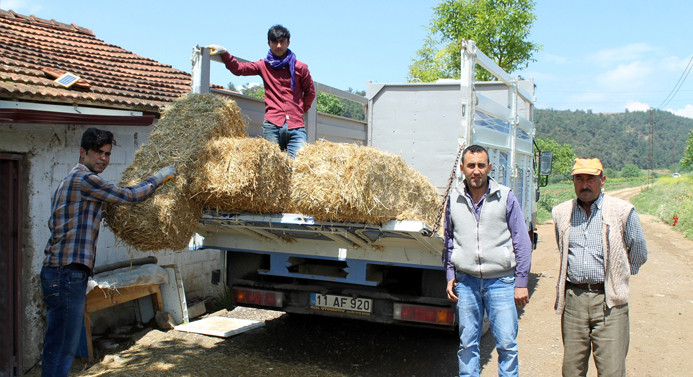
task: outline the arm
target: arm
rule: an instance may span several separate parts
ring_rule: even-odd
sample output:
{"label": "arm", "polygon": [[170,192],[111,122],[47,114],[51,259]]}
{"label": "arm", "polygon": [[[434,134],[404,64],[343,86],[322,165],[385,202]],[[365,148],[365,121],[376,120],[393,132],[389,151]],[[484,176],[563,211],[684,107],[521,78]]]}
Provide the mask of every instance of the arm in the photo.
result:
{"label": "arm", "polygon": [[315,86],[309,70],[306,65],[304,74],[302,76],[301,83],[301,87],[303,90],[303,113],[308,112],[316,96]]}
{"label": "arm", "polygon": [[228,52],[224,52],[226,53],[221,54],[221,59],[224,64],[228,70],[232,73],[237,76],[247,76],[260,75],[262,70],[258,67],[258,62],[240,62]]}
{"label": "arm", "polygon": [[153,193],[157,185],[155,180],[151,177],[136,185],[127,187],[121,187],[108,182],[95,174],[88,174],[83,176],[81,184],[81,190],[84,196],[109,203],[135,203],[143,200]]}
{"label": "arm", "polygon": [[444,221],[444,249],[442,255],[442,261],[446,276],[447,284],[446,291],[449,300],[456,302],[458,299],[454,292],[454,285],[456,284],[455,277],[455,269],[450,260],[452,252],[454,240],[453,229],[450,213],[450,198],[448,197]]}
{"label": "arm", "polygon": [[111,203],[133,203],[141,201],[150,196],[158,186],[167,181],[174,178],[177,174],[177,170],[172,166],[168,166],[161,169],[151,176],[147,178],[139,184],[127,187],[121,187],[110,183],[96,174],[84,174],[81,181],[81,191],[85,196]]}
{"label": "arm", "polygon": [[634,209],[630,213],[627,222],[624,237],[624,239],[628,252],[631,274],[634,275],[638,273],[639,269],[647,260],[647,249],[645,237],[637,214]]}
{"label": "arm", "polygon": [[512,237],[516,261],[515,274],[515,300],[517,305],[522,306],[526,304],[529,300],[528,285],[529,274],[531,266],[531,255],[532,247],[528,232],[520,206],[519,202],[511,190],[508,195],[506,214],[509,229]]}

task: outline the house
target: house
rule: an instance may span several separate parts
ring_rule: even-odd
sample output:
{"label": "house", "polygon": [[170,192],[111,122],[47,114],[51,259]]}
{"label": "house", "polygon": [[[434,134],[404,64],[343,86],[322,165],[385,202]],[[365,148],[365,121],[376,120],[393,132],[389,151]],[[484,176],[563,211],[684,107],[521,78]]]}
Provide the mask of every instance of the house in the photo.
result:
{"label": "house", "polygon": [[[116,139],[110,166],[101,176],[112,182],[119,182],[121,174],[130,163],[138,147],[147,140],[153,125],[161,115],[160,109],[191,90],[191,75],[96,38],[93,31],[80,26],[0,10],[0,220],[0,277],[3,283],[0,298],[0,376],[20,375],[40,360],[44,328],[44,310],[39,275],[43,259],[43,251],[49,235],[47,223],[50,213],[50,197],[60,181],[78,161],[80,136],[87,127],[94,126],[110,130]],[[210,282],[210,272],[219,266],[218,252],[200,250],[195,252],[166,250],[151,254],[128,249],[116,240],[108,228],[101,227],[96,266],[154,255],[160,264],[176,264],[179,268],[187,295],[208,296],[216,293]],[[134,319],[134,310],[122,310]]]}

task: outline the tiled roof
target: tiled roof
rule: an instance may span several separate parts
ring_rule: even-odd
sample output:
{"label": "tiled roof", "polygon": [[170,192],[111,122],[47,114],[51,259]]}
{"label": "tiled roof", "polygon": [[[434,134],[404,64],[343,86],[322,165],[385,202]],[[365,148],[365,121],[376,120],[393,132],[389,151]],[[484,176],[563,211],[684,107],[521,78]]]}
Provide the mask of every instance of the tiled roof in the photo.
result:
{"label": "tiled roof", "polygon": [[[160,108],[191,90],[191,74],[141,56],[96,38],[93,31],[73,24],[69,25],[52,20],[46,20],[9,11],[0,10],[0,99],[84,105],[158,113]],[[66,71],[82,78],[68,89],[53,80]]]}

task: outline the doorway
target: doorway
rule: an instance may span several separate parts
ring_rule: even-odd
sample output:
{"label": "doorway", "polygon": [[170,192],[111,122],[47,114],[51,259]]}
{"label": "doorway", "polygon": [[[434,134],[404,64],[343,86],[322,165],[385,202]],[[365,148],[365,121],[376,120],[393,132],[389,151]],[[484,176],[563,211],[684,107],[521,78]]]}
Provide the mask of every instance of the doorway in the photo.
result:
{"label": "doorway", "polygon": [[21,258],[22,236],[22,176],[23,156],[18,154],[0,153],[0,315],[0,377],[13,377],[22,375],[21,338]]}

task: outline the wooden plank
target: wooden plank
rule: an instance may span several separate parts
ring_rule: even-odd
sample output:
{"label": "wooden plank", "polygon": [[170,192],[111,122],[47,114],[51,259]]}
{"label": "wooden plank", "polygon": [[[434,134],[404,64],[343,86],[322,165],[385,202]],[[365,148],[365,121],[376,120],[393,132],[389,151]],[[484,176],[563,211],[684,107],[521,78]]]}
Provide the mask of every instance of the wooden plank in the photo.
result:
{"label": "wooden plank", "polygon": [[264,326],[265,322],[261,321],[253,320],[224,317],[208,317],[203,319],[176,326],[175,325],[175,330],[195,333],[226,338],[238,334],[245,332],[258,327]]}
{"label": "wooden plank", "polygon": [[[87,312],[89,313],[107,308],[118,304],[127,302],[150,295],[160,295],[159,284],[153,285],[138,286],[118,288],[117,290],[109,289],[95,288],[87,294],[86,303]],[[159,300],[153,299],[155,308],[159,310],[164,306],[159,296]]]}
{"label": "wooden plank", "polygon": [[94,356],[92,338],[91,321],[90,323],[89,315],[87,311],[85,305],[84,319],[86,331],[86,340],[88,348],[88,359],[89,361],[93,360]]}

